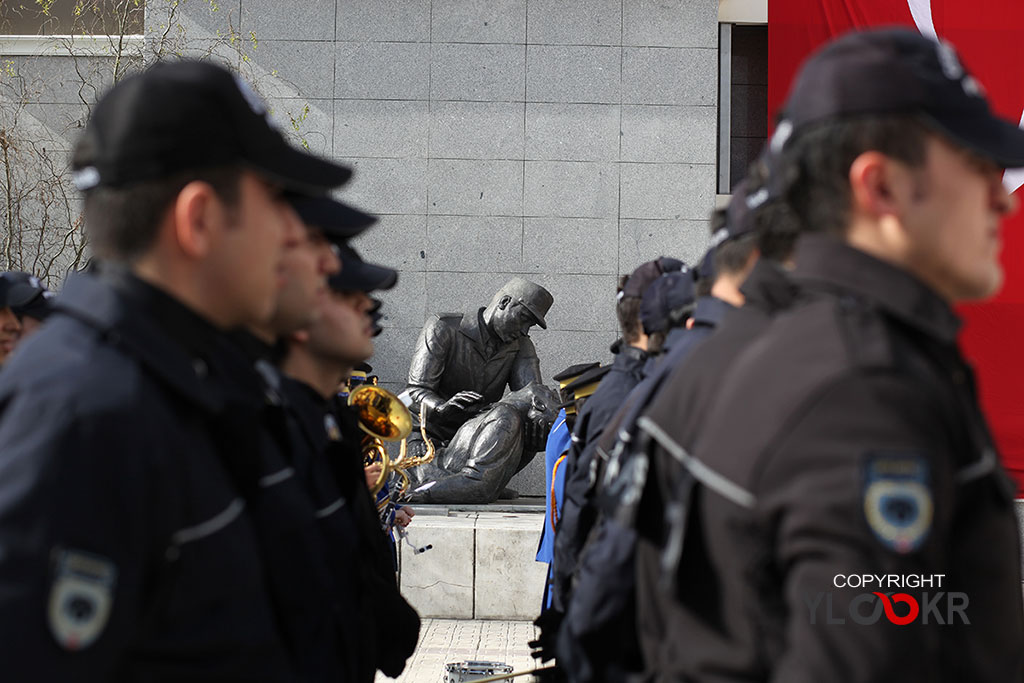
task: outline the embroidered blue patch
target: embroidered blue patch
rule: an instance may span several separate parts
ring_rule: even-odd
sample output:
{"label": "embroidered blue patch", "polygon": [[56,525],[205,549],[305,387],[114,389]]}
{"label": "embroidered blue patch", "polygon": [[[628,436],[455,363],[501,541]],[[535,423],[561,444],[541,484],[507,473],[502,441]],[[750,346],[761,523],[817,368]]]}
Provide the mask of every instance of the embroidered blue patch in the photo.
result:
{"label": "embroidered blue patch", "polygon": [[933,498],[930,484],[929,465],[924,456],[912,453],[870,453],[865,460],[863,490],[863,505],[865,517],[873,533],[883,545],[900,554],[912,553],[921,546],[930,531],[933,518]]}

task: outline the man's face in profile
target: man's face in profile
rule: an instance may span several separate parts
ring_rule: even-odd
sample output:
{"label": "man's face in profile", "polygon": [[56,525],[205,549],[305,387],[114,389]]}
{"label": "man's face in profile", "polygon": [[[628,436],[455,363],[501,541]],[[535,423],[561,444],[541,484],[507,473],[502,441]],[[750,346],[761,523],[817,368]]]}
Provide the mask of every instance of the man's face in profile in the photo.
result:
{"label": "man's face in profile", "polygon": [[538,323],[532,313],[522,303],[510,301],[505,307],[499,306],[492,319],[492,327],[495,333],[502,341],[507,343],[528,335],[530,328]]}
{"label": "man's face in profile", "polygon": [[11,353],[14,349],[20,335],[22,328],[21,323],[10,307],[4,307],[0,309],[0,367],[4,364]]}

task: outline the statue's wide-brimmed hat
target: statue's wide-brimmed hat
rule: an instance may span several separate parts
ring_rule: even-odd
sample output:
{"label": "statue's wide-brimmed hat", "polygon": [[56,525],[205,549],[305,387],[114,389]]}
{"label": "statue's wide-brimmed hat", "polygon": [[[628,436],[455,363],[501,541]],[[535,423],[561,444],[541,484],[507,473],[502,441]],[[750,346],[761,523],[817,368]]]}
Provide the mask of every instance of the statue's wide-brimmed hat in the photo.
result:
{"label": "statue's wide-brimmed hat", "polygon": [[542,329],[547,329],[545,316],[553,304],[553,297],[548,290],[537,284],[521,278],[517,277],[510,280],[502,289],[500,294],[509,296],[514,300],[519,302],[531,312]]}

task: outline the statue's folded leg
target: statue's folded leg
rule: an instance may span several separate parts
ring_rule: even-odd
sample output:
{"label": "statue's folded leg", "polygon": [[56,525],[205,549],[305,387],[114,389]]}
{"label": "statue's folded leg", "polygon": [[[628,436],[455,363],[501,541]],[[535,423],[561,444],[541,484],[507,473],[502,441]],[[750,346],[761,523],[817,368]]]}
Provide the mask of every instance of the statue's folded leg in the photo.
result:
{"label": "statue's folded leg", "polygon": [[[407,471],[413,490],[426,482],[434,481],[446,475],[442,466],[444,459],[444,449],[435,443],[435,458],[430,462],[412,468]],[[415,432],[408,437],[407,444],[407,458],[417,458],[423,456],[427,451],[427,446],[418,432]]]}
{"label": "statue's folded leg", "polygon": [[506,404],[498,403],[490,409],[466,422],[457,432],[445,450],[445,459],[449,464],[448,475],[439,479],[430,489],[414,497],[414,501],[429,503],[457,503],[478,504],[492,502],[513,476],[522,457],[523,441],[523,418],[516,409]]}

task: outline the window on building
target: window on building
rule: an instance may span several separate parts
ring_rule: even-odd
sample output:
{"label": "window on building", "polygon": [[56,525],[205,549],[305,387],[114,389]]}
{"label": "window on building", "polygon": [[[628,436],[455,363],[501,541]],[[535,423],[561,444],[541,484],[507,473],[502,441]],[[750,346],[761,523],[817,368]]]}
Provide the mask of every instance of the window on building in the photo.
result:
{"label": "window on building", "polygon": [[766,24],[752,25],[721,23],[720,28],[720,71],[719,170],[718,193],[728,195],[745,176],[749,165],[756,158],[766,141],[768,129],[767,94],[768,68],[768,33]]}
{"label": "window on building", "polygon": [[18,36],[99,35],[137,35],[144,33],[144,0],[0,0],[0,34]]}

